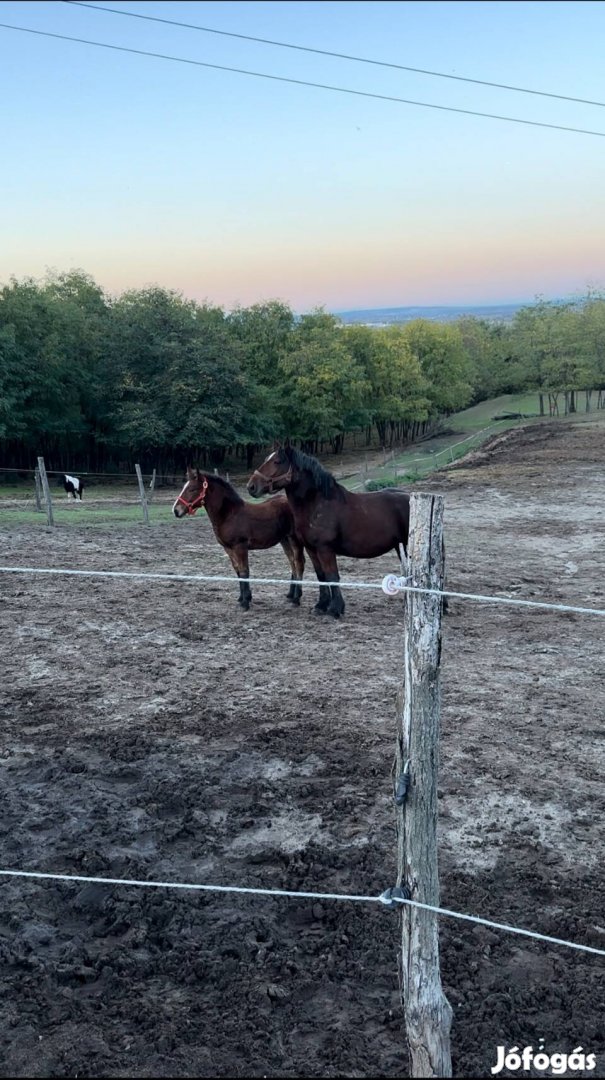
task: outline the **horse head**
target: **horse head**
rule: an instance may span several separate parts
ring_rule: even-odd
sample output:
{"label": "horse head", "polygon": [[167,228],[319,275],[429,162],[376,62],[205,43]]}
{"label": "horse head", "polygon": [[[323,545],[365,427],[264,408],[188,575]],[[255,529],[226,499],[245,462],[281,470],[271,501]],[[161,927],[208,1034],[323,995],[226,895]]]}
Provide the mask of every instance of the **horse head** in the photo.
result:
{"label": "horse head", "polygon": [[174,515],[178,518],[188,515],[193,515],[200,508],[204,506],[208,485],[208,478],[198,469],[187,468],[187,481],[172,507]]}
{"label": "horse head", "polygon": [[275,441],[273,451],[252,475],[247,485],[248,492],[255,498],[286,488],[292,482],[293,474],[292,449],[288,440],[283,444]]}

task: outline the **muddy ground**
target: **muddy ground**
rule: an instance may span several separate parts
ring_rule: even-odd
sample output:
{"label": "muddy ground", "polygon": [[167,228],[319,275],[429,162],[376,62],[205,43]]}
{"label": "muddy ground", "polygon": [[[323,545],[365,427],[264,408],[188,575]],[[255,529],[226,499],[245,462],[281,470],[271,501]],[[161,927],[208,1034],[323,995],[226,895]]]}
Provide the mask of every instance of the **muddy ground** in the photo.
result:
{"label": "muddy ground", "polygon": [[[286,604],[283,587],[256,588],[250,613],[239,611],[236,586],[1,575],[0,580],[0,830],[0,866],[34,870],[378,894],[394,879],[394,830],[390,783],[396,693],[401,671],[401,603],[376,592],[347,592],[347,616],[339,623],[310,614],[316,593],[309,588],[298,611]],[[407,1062],[397,977],[399,916],[382,906],[209,895],[10,879],[0,884],[0,1075],[5,1076],[406,1076]],[[449,907],[600,947],[605,946],[603,887],[604,625],[596,618],[453,601],[444,629],[444,706],[440,792],[441,900]],[[448,581],[451,588],[603,607],[605,571],[604,428],[589,422],[518,430],[480,457],[425,484],[446,494]],[[488,1076],[499,1044],[595,1052],[599,1063],[591,1076],[605,1076],[604,967],[600,958],[442,919],[443,982],[454,1011],[452,1038],[455,1075]],[[1,564],[223,573],[230,569],[204,518],[171,521],[168,502],[166,524],[148,528],[4,527],[0,544]],[[372,581],[397,568],[389,557],[371,562],[341,560],[343,578]],[[279,549],[253,556],[252,573],[283,575],[286,561]]]}

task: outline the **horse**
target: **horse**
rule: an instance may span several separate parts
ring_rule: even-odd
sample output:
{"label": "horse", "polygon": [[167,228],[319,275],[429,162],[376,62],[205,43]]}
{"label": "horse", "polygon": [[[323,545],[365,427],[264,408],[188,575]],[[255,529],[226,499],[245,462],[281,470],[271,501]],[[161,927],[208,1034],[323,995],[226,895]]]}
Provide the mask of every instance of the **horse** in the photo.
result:
{"label": "horse", "polygon": [[60,480],[60,483],[63,487],[67,495],[68,501],[71,494],[75,500],[82,500],[84,485],[81,479],[67,474],[63,474]]}
{"label": "horse", "polygon": [[[336,555],[358,558],[374,558],[393,550],[400,557],[399,545],[403,545],[406,555],[409,532],[409,495],[399,490],[391,489],[359,494],[348,491],[314,458],[286,444],[278,445],[248,480],[247,490],[254,498],[278,490],[285,491],[292,513],[296,531],[313,563],[319,582],[339,582],[339,575]],[[340,588],[335,584],[320,586],[315,612],[319,614],[326,612],[338,619],[344,613],[345,605]]]}
{"label": "horse", "polygon": [[[186,483],[171,509],[177,518],[193,515],[200,508],[206,509],[216,537],[227,553],[238,578],[249,579],[249,551],[269,548],[281,543],[291,568],[291,585],[286,598],[296,606],[300,604],[302,585],[293,583],[302,581],[305,567],[304,547],[296,535],[291,511],[286,496],[282,494],[259,505],[252,505],[244,501],[228,481],[218,476],[188,467]],[[241,580],[239,602],[243,610],[249,610],[252,597],[251,587],[247,581]]]}

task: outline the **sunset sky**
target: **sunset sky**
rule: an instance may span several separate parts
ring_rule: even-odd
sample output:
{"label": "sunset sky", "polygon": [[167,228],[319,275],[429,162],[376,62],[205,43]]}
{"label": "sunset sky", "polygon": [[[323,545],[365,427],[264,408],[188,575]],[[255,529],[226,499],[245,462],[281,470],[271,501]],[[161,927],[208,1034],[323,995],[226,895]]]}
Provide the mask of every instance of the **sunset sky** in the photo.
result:
{"label": "sunset sky", "polygon": [[[0,281],[79,266],[113,293],[155,282],[229,307],[279,296],[301,311],[320,303],[334,309],[403,305],[491,303],[528,300],[540,293],[552,298],[605,285],[605,138],[543,129],[254,78],[0,29],[1,168],[0,173]],[[281,2],[160,2],[107,0],[107,6],[325,49],[604,102],[605,4],[593,2]],[[324,57],[157,24],[61,3],[0,1],[0,22],[359,90],[605,132],[605,107],[560,101]]]}

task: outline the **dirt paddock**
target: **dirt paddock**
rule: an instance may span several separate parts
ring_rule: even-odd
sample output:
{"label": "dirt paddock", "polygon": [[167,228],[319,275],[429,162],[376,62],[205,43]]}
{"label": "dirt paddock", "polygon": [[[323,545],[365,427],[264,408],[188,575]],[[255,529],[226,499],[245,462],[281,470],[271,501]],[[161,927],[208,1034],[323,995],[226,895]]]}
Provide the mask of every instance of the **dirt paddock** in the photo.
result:
{"label": "dirt paddock", "polygon": [[[236,586],[0,575],[0,800],[0,867],[98,875],[377,894],[394,882],[394,829],[391,791],[395,698],[401,670],[401,603],[378,592],[347,592],[347,616],[339,623],[310,614],[316,591],[307,588],[299,611],[287,605],[282,587],[255,588],[251,612],[239,611]],[[406,1076],[407,1063],[397,975],[399,916],[383,907],[11,880],[0,884],[0,1071],[2,1076]],[[453,601],[444,627],[442,763],[440,777],[440,872],[443,905],[604,948],[603,621],[596,618]],[[466,466],[434,478],[424,487],[445,492],[448,584],[454,588],[603,607],[605,574],[604,427],[590,422],[518,430]],[[442,919],[443,982],[454,1011],[452,1042],[456,1075],[488,1076],[499,1044],[570,1053],[579,1046],[598,1055],[594,1076],[605,1077],[604,965],[598,958]],[[167,512],[166,525],[103,528],[8,526],[2,529],[0,562],[15,565],[224,573],[229,566],[203,517],[176,523]],[[374,580],[398,568],[386,558],[372,562],[341,560],[343,579]],[[252,573],[283,576],[286,562],[280,549],[252,556]]]}

